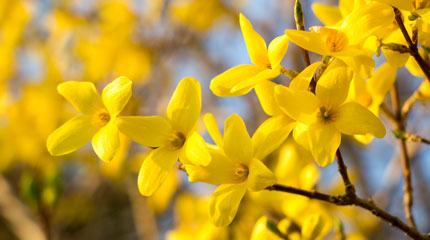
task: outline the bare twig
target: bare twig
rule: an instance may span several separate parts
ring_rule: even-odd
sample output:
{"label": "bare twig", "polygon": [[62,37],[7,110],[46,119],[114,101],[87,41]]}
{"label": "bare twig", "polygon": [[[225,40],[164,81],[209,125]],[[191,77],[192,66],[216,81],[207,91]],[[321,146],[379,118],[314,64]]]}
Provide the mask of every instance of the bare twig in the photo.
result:
{"label": "bare twig", "polygon": [[389,120],[390,120],[394,125],[397,121],[395,116],[385,103],[382,103],[380,106],[381,113]]}
{"label": "bare twig", "polygon": [[409,226],[398,218],[390,214],[377,206],[370,200],[365,200],[358,197],[355,194],[351,195],[346,194],[342,195],[331,195],[314,191],[308,191],[288,186],[278,184],[274,184],[274,185],[267,187],[266,190],[283,192],[290,193],[307,197],[311,199],[314,199],[334,204],[340,206],[356,206],[365,209],[369,211],[374,215],[382,219],[392,226],[396,227],[402,231],[408,236],[413,239],[430,239],[430,237],[427,235],[419,233],[415,228]]}
{"label": "bare twig", "polygon": [[354,195],[355,197],[355,188],[353,184],[352,184],[350,180],[347,172],[347,168],[345,164],[344,163],[343,158],[339,149],[337,149],[336,154],[336,158],[338,165],[338,170],[341,176],[345,186],[346,194],[347,195],[352,196]]}
{"label": "bare twig", "polygon": [[[404,181],[405,181],[404,188],[404,196],[403,201],[406,218],[408,221],[409,225],[415,228],[416,226],[413,217],[412,211],[413,199],[413,194],[412,196],[413,191],[410,166],[410,161],[407,150],[406,143],[405,139],[399,139],[402,157],[402,165]],[[391,95],[396,119],[397,120],[395,124],[397,131],[405,132],[404,119],[402,118],[397,87],[397,83],[395,83],[392,89]]]}
{"label": "bare twig", "polygon": [[[414,42],[409,35],[405,27],[402,19],[402,15],[401,11],[394,7],[393,7],[395,15],[395,19],[407,43],[409,48],[410,55],[414,57],[427,79],[430,83],[430,67],[419,54],[416,40],[415,42]],[[416,33],[414,37],[415,39],[416,37]]]}
{"label": "bare twig", "polygon": [[393,131],[393,133],[396,137],[396,138],[400,139],[404,139],[404,140],[416,142],[428,144],[430,145],[430,139],[427,139],[414,134],[409,134],[402,131]]}

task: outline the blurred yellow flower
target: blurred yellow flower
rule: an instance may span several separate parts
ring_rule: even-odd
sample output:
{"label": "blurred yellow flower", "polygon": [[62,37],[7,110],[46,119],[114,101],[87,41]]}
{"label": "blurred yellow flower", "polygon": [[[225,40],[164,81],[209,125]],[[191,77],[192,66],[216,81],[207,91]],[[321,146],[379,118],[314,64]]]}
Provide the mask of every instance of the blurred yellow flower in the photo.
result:
{"label": "blurred yellow flower", "polygon": [[114,157],[119,145],[119,132],[115,121],[118,115],[127,103],[131,96],[131,88],[132,82],[126,77],[119,77],[105,87],[101,98],[92,82],[82,82],[70,81],[58,85],[58,92],[68,100],[83,115],[79,115],[71,119],[53,132],[47,139],[47,147],[51,155],[57,156],[67,154],[74,151],[92,141],[93,148],[99,158],[105,161],[109,161]]}

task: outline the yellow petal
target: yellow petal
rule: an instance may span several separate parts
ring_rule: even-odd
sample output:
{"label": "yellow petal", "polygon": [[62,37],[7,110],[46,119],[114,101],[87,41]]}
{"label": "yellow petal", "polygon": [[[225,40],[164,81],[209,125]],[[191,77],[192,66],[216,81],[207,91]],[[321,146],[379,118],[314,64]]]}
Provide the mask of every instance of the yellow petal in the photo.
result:
{"label": "yellow petal", "polygon": [[210,87],[211,91],[217,96],[224,97],[236,96],[243,95],[249,92],[252,88],[250,87],[245,89],[241,89],[236,91],[231,90],[240,83],[257,75],[268,68],[262,66],[246,65],[240,65],[230,69],[223,73],[217,76],[211,80]]}
{"label": "yellow petal", "polygon": [[413,1],[411,0],[376,0],[376,1],[390,5],[391,5],[398,8],[403,10],[412,11],[413,9]]}
{"label": "yellow petal", "polygon": [[132,87],[132,81],[126,77],[122,76],[117,78],[112,82],[105,87],[103,91],[102,96],[103,102],[108,110],[111,116],[117,116],[122,110],[128,102],[132,94],[131,85]]}
{"label": "yellow petal", "polygon": [[275,100],[274,93],[274,89],[277,84],[273,82],[269,81],[263,81],[255,87],[255,91],[258,98],[263,109],[266,114],[271,116],[279,114],[283,113],[282,112],[277,105]]}
{"label": "yellow petal", "polygon": [[144,161],[141,167],[138,177],[138,186],[140,193],[144,196],[150,196],[159,188],[166,178],[170,171],[174,166],[178,159],[179,151],[172,151],[162,147],[151,151]]}
{"label": "yellow petal", "polygon": [[217,124],[215,117],[210,113],[208,113],[204,115],[204,122],[206,127],[209,134],[212,138],[217,146],[221,148],[223,147],[223,141],[222,136]]}
{"label": "yellow petal", "polygon": [[325,225],[324,220],[319,214],[312,214],[314,215],[307,216],[304,222],[301,232],[304,239],[317,239],[322,235],[322,231]]}
{"label": "yellow petal", "polygon": [[93,148],[96,153],[100,159],[107,162],[112,160],[119,146],[119,133],[118,128],[113,119],[108,124],[103,127],[96,133],[92,139]]}
{"label": "yellow petal", "polygon": [[336,127],[331,124],[316,123],[309,126],[308,136],[309,144],[310,149],[314,158],[318,165],[324,167],[330,164],[334,161],[336,151],[339,147],[341,140],[341,135],[339,131]]}
{"label": "yellow petal", "polygon": [[191,162],[192,164],[197,165],[207,166],[211,161],[211,157],[209,153],[208,149],[204,140],[195,130],[187,139],[185,143],[185,149],[187,160]]}
{"label": "yellow petal", "polygon": [[307,67],[294,78],[291,82],[289,86],[291,89],[307,91],[309,87],[310,82],[316,71],[319,66],[320,66],[321,62],[316,62]]}
{"label": "yellow petal", "polygon": [[308,130],[309,132],[308,125],[307,125],[297,122],[294,128],[293,129],[293,137],[296,143],[307,150],[310,150],[308,138]]}
{"label": "yellow petal", "polygon": [[352,68],[355,73],[359,74],[362,78],[366,79],[370,78],[375,66],[375,62],[371,57],[364,55],[356,55],[358,56],[348,57],[347,56],[337,57],[340,59],[347,65]]}
{"label": "yellow petal", "polygon": [[289,116],[293,119],[303,123],[309,123],[313,122],[315,118],[314,115],[315,111],[320,104],[319,100],[315,95],[310,92],[306,91],[296,91],[292,89],[288,88],[284,86],[279,85],[275,87],[275,98],[277,103],[281,109],[283,111]]}
{"label": "yellow petal", "polygon": [[251,89],[257,85],[262,82],[271,80],[275,78],[281,74],[280,66],[277,67],[279,68],[273,69],[266,69],[260,72],[256,75],[250,78],[249,78],[237,83],[238,84],[234,86],[231,91],[233,93],[237,92],[241,92],[247,89]]}
{"label": "yellow petal", "polygon": [[233,114],[225,121],[224,136],[224,150],[226,155],[234,162],[243,164],[248,165],[253,156],[253,149],[251,139],[248,133],[245,125],[243,121],[237,114]]}
{"label": "yellow petal", "polygon": [[86,82],[68,81],[58,85],[57,90],[59,94],[63,96],[80,112],[86,114],[90,114],[95,112],[103,108],[103,104],[100,96],[92,82]]}
{"label": "yellow petal", "polygon": [[185,166],[188,176],[190,182],[204,182],[210,184],[216,185],[225,184],[238,184],[246,180],[246,177],[244,178],[235,174],[235,172],[239,166],[226,157],[222,150],[210,148],[209,150],[212,160],[209,165],[204,167],[199,165],[186,164]]}
{"label": "yellow petal", "polygon": [[288,48],[289,42],[288,37],[287,39],[286,35],[281,35],[270,42],[268,49],[268,55],[271,66],[273,69],[278,67],[282,60]]}
{"label": "yellow petal", "polygon": [[248,188],[253,191],[260,191],[276,183],[276,178],[274,174],[259,160],[254,158],[251,162],[249,168],[249,173],[247,183]]}
{"label": "yellow petal", "polygon": [[353,102],[348,102],[339,107],[338,111],[338,115],[336,116],[335,123],[336,126],[339,131],[345,134],[351,135],[358,134],[362,135],[367,134],[371,134],[378,138],[383,138],[386,132],[384,126],[380,120],[371,112],[366,108],[357,103]]}
{"label": "yellow petal", "polygon": [[323,4],[317,3],[312,4],[312,9],[315,14],[320,21],[326,26],[333,26],[342,19],[342,16],[340,11],[338,7],[325,5]]}
{"label": "yellow petal", "polygon": [[394,12],[391,6],[379,3],[369,3],[357,8],[350,14],[345,18],[342,24],[341,28],[348,36],[349,41],[351,45],[355,45],[360,43],[364,40],[371,35],[376,33],[379,30],[387,27],[393,23],[394,17]]}
{"label": "yellow petal", "polygon": [[403,68],[410,56],[409,53],[402,53],[383,48],[382,51],[388,63],[389,63],[393,66],[399,68]]}
{"label": "yellow petal", "polygon": [[256,32],[248,19],[242,14],[240,14],[240,25],[242,32],[248,51],[252,63],[256,65],[269,66],[270,63],[268,57],[266,44],[263,38]]}
{"label": "yellow petal", "polygon": [[379,67],[375,72],[372,77],[368,81],[368,88],[373,97],[373,102],[377,102],[378,105],[383,102],[384,99],[387,94],[393,86],[396,76],[397,68],[392,66],[388,63],[385,63]]}
{"label": "yellow petal", "polygon": [[121,116],[117,117],[116,121],[121,132],[128,136],[132,140],[142,145],[149,147],[156,147],[165,146],[167,142],[169,137],[171,136],[172,128],[168,120],[162,117],[158,116],[150,116],[146,117],[138,116]]}
{"label": "yellow petal", "polygon": [[252,138],[252,142],[254,147],[254,157],[261,160],[280,146],[289,135],[293,127],[294,127],[295,121],[289,117],[285,115],[279,115],[270,118],[263,122],[257,129]]}
{"label": "yellow petal", "polygon": [[196,123],[199,118],[201,109],[201,90],[200,83],[194,78],[189,77],[181,80],[171,98],[167,110],[167,116],[173,128],[178,131],[186,135],[193,129]]}
{"label": "yellow petal", "polygon": [[209,212],[213,223],[218,227],[223,227],[229,225],[233,220],[236,215],[239,205],[246,191],[246,184],[242,183],[243,184],[225,184],[221,185],[216,189],[211,198],[209,202]]}
{"label": "yellow petal", "polygon": [[87,115],[81,115],[73,118],[68,121],[51,133],[47,140],[47,148],[51,155],[56,156],[63,155],[74,151],[82,147],[91,141],[93,135],[100,129],[92,124],[91,125],[92,117]]}
{"label": "yellow petal", "polygon": [[353,76],[352,71],[344,64],[338,60],[334,60],[329,66],[321,77],[317,83],[316,90],[316,95],[321,102],[322,102],[324,106],[337,106],[343,103],[348,95],[349,87],[351,81]]}
{"label": "yellow petal", "polygon": [[330,51],[328,49],[321,36],[318,34],[314,32],[310,32],[297,30],[286,30],[285,33],[290,41],[291,41],[298,46],[309,51],[319,54],[323,56],[328,55],[330,55]]}

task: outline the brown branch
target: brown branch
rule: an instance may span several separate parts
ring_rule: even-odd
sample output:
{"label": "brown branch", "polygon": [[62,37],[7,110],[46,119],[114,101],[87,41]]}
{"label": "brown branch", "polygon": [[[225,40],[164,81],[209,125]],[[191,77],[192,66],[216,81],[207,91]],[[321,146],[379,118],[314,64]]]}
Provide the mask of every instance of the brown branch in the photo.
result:
{"label": "brown branch", "polygon": [[[393,7],[395,15],[395,19],[407,43],[409,48],[410,55],[414,57],[424,74],[426,79],[430,82],[430,67],[419,54],[417,44],[417,42],[414,42],[409,35],[404,25],[402,17],[402,13],[397,8]],[[416,37],[416,33],[414,37],[415,39]]]}
{"label": "brown branch", "polygon": [[400,131],[393,131],[394,134],[396,138],[401,139],[403,139],[409,141],[417,142],[426,144],[430,145],[430,139],[424,138],[414,134],[411,134]]}
{"label": "brown branch", "polygon": [[[404,181],[404,195],[403,202],[406,218],[410,226],[416,227],[413,217],[412,211],[413,199],[413,191],[410,166],[410,161],[407,150],[406,143],[405,139],[399,139],[400,146],[401,150],[402,160],[402,165]],[[397,88],[397,81],[393,87],[391,92],[392,100],[395,116],[397,121],[395,122],[396,130],[404,132],[405,131],[404,120],[402,117]]]}
{"label": "brown branch", "polygon": [[414,228],[409,226],[398,218],[390,214],[382,209],[378,207],[370,200],[365,200],[358,197],[355,194],[351,195],[346,194],[342,195],[331,195],[314,191],[308,191],[288,186],[278,184],[274,184],[274,185],[267,187],[266,190],[283,192],[290,193],[330,203],[340,206],[356,206],[365,209],[369,211],[374,215],[382,219],[392,226],[396,227],[402,231],[408,236],[413,239],[430,239],[428,235],[421,234]]}
{"label": "brown branch", "polygon": [[406,119],[412,107],[412,106],[416,101],[419,94],[419,87],[404,103],[402,107],[402,112],[401,110],[402,118],[402,119]]}
{"label": "brown branch", "polygon": [[336,154],[336,158],[338,165],[338,170],[341,176],[345,186],[346,194],[352,196],[354,195],[355,197],[355,188],[353,184],[352,184],[350,180],[347,172],[347,168],[343,160],[343,158],[339,149],[337,149]]}
{"label": "brown branch", "polygon": [[395,116],[389,108],[385,103],[382,103],[380,106],[381,113],[389,120],[390,120],[394,125],[397,121]]}

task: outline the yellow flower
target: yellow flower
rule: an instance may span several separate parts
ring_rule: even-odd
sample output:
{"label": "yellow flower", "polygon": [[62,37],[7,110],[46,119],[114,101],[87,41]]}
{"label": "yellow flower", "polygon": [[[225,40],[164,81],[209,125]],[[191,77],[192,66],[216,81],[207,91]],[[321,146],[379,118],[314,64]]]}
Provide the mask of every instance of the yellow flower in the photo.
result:
{"label": "yellow flower", "polygon": [[315,53],[325,56],[332,56],[340,59],[353,69],[357,73],[364,78],[370,77],[374,67],[374,60],[370,57],[375,53],[363,47],[367,39],[381,29],[391,24],[394,18],[394,14],[392,8],[387,5],[379,3],[369,3],[355,9],[349,15],[345,17],[341,24],[337,27],[319,27],[315,26],[310,28],[310,32],[294,30],[286,30],[285,33],[292,42],[301,47]]}
{"label": "yellow flower", "polygon": [[256,85],[266,80],[272,80],[282,73],[283,68],[280,64],[287,50],[289,42],[285,35],[280,36],[274,39],[269,45],[268,50],[264,40],[253,28],[250,22],[244,15],[240,14],[240,24],[242,32],[251,60],[254,65],[240,65],[230,69],[212,79],[210,86],[210,88],[215,95],[224,97],[231,96],[237,96],[246,94]]}
{"label": "yellow flower", "polygon": [[247,189],[254,191],[260,191],[275,183],[276,179],[272,172],[258,159],[264,157],[262,153],[268,154],[269,152],[262,150],[258,148],[271,147],[269,142],[261,141],[255,141],[255,138],[251,139],[247,131],[243,120],[236,114],[231,115],[225,122],[224,135],[223,140],[212,114],[207,114],[204,119],[209,133],[213,139],[217,146],[209,148],[212,158],[211,163],[205,167],[186,164],[186,170],[189,175],[190,182],[205,182],[211,184],[220,185],[213,194],[210,201],[210,215],[216,226],[225,226],[231,223],[235,216],[239,205]]}
{"label": "yellow flower", "polygon": [[51,155],[57,156],[67,154],[80,148],[92,141],[93,148],[99,158],[105,161],[109,161],[114,157],[119,145],[119,132],[115,121],[118,115],[127,103],[131,96],[131,88],[132,82],[126,77],[119,77],[105,87],[101,98],[92,82],[81,82],[71,81],[60,84],[57,89],[59,93],[63,96],[83,115],[79,115],[71,119],[53,132],[47,139],[47,148]]}
{"label": "yellow flower", "polygon": [[326,71],[317,83],[315,95],[307,91],[296,90],[279,85],[275,89],[275,98],[283,111],[291,117],[301,123],[302,132],[302,136],[306,136],[307,144],[302,144],[310,149],[315,160],[321,166],[326,166],[333,162],[336,150],[338,149],[341,139],[341,133],[352,135],[357,134],[371,134],[379,138],[385,137],[385,127],[378,118],[366,108],[355,102],[345,102],[352,77],[352,73],[340,60],[336,60],[330,64]]}
{"label": "yellow flower", "polygon": [[160,116],[151,116],[147,117],[137,116],[125,116],[118,118],[118,125],[121,131],[128,136],[134,141],[144,146],[157,148],[149,153],[143,163],[139,173],[138,182],[138,186],[141,194],[145,196],[150,196],[160,187],[179,158],[182,163],[191,163],[199,165],[208,165],[211,159],[205,143],[202,137],[195,131],[195,127],[200,115],[201,107],[201,91],[200,84],[195,78],[186,78],[182,79],[170,100],[167,110],[167,119]]}

